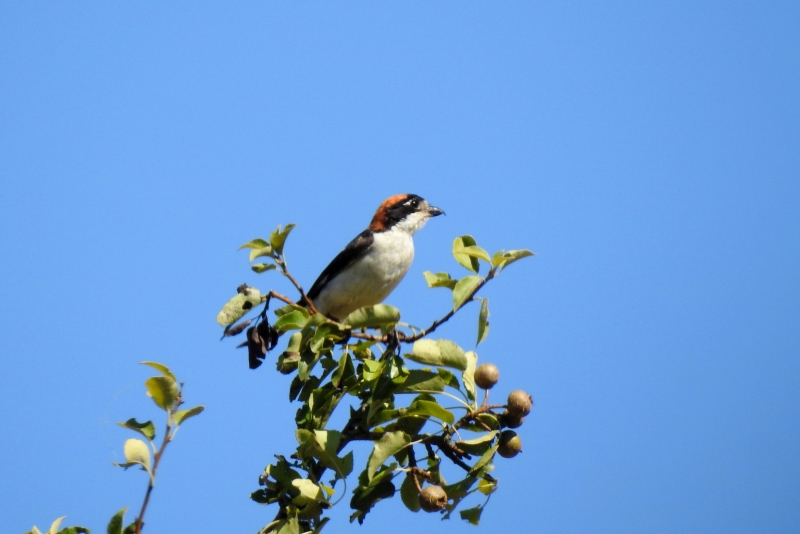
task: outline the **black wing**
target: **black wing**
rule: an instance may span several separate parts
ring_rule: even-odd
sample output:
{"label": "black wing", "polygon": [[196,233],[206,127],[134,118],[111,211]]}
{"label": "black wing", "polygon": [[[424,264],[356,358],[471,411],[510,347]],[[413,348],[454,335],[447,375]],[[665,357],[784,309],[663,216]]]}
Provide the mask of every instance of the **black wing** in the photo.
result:
{"label": "black wing", "polygon": [[316,299],[327,284],[357,259],[362,256],[365,252],[372,244],[374,240],[373,234],[370,230],[365,230],[350,242],[332,261],[321,273],[306,295],[312,300]]}

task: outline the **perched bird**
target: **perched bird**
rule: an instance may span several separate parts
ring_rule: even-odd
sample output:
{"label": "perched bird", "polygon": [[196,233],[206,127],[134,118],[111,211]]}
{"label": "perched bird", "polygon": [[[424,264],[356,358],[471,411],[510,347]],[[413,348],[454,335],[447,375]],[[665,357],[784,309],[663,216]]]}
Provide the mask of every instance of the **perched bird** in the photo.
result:
{"label": "perched bird", "polygon": [[412,194],[400,194],[388,198],[377,209],[369,226],[348,244],[321,273],[307,294],[320,313],[339,320],[359,308],[382,302],[400,282],[410,267],[414,256],[413,235],[422,228],[429,218],[443,214],[442,210],[429,204],[419,196]]}

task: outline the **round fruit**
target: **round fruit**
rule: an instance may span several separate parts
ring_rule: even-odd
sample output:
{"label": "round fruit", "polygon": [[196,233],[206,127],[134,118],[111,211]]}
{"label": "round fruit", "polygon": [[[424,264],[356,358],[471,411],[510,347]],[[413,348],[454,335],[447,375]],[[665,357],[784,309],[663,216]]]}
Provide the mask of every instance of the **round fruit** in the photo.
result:
{"label": "round fruit", "polygon": [[507,409],[502,415],[502,426],[513,429],[520,427],[523,423],[525,419],[524,417],[515,414],[511,414]]}
{"label": "round fruit", "polygon": [[500,433],[498,452],[503,458],[512,458],[521,452],[522,445],[521,438],[512,430],[506,430]]}
{"label": "round fruit", "polygon": [[493,364],[489,363],[485,363],[478,366],[475,371],[474,374],[475,383],[481,388],[487,390],[492,388],[499,380],[499,369]]}
{"label": "round fruit", "polygon": [[423,489],[419,496],[419,504],[422,509],[427,512],[435,512],[443,509],[447,505],[448,499],[445,491],[439,485],[429,485]]}
{"label": "round fruit", "polygon": [[530,413],[533,402],[531,396],[521,390],[515,390],[510,393],[508,398],[507,407],[509,413],[520,417],[524,417]]}

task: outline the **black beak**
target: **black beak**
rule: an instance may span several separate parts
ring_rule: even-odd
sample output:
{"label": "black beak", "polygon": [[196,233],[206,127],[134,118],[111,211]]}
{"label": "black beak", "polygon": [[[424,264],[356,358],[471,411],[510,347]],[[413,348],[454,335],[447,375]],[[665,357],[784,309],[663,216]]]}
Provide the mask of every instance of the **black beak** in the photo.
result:
{"label": "black beak", "polygon": [[434,217],[440,215],[444,215],[445,213],[444,211],[438,208],[433,206],[429,206],[427,211],[429,215],[429,217]]}

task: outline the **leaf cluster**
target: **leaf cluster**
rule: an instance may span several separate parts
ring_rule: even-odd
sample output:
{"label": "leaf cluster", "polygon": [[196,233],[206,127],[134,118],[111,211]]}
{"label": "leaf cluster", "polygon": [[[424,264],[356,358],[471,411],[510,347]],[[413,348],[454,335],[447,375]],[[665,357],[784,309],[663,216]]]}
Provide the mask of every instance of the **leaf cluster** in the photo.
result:
{"label": "leaf cluster", "polygon": [[[465,350],[452,340],[431,338],[433,332],[471,301],[479,301],[476,344],[485,340],[489,331],[488,298],[476,296],[480,289],[510,264],[533,253],[526,250],[500,251],[491,256],[469,236],[460,236],[453,244],[453,257],[471,273],[457,280],[445,272],[423,274],[430,288],[443,287],[452,290],[452,309],[425,330],[400,321],[400,310],[385,304],[366,307],[337,322],[318,314],[286,267],[283,247],[292,224],[274,231],[268,240],[258,238],[242,246],[251,250],[250,261],[263,257],[271,258],[273,267],[256,264],[251,267],[257,273],[278,269],[300,292],[299,304],[273,291],[263,294],[255,288],[245,286],[224,306],[217,319],[229,336],[247,330],[247,345],[251,367],[255,358],[258,364],[283,335],[287,341],[276,362],[278,372],[294,375],[289,390],[289,400],[300,404],[295,415],[297,448],[290,456],[276,455],[260,476],[261,487],[251,494],[253,501],[279,507],[275,519],[261,531],[295,534],[320,531],[327,522],[324,512],[345,497],[348,481],[356,486],[350,490],[351,521],[362,521],[378,502],[392,497],[399,491],[402,502],[413,512],[420,510],[425,484],[439,486],[446,494],[433,509],[447,519],[470,494],[490,495],[497,488],[493,460],[498,449],[500,431],[508,424],[501,405],[487,405],[488,389],[480,405],[474,377],[479,355]],[[345,449],[354,441],[372,441],[372,451],[354,481],[349,479],[355,464],[353,452]],[[333,412],[344,404],[349,411],[349,419],[342,429],[327,428]],[[477,525],[483,505],[460,511],[461,518]],[[267,312],[271,298],[278,298],[287,305],[275,310],[275,321],[270,325]],[[242,319],[258,303],[265,303],[254,323]],[[445,480],[445,471],[461,472],[453,483]],[[481,276],[482,263],[489,269]]]}

